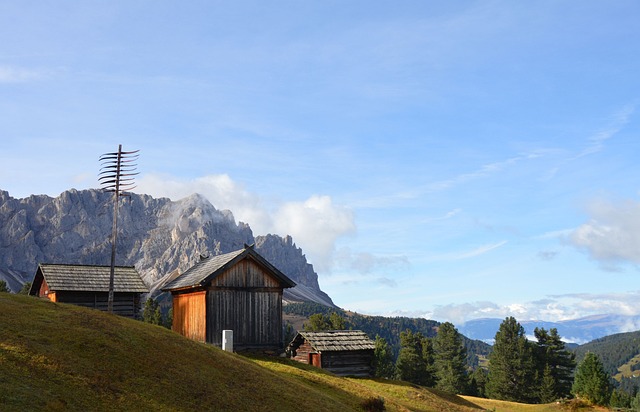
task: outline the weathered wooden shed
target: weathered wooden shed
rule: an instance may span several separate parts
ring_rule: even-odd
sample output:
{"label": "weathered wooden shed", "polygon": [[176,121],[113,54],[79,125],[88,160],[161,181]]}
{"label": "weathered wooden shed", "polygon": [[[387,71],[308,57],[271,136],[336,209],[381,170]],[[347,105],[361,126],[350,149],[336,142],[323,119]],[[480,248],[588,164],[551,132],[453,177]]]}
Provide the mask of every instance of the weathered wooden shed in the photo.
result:
{"label": "weathered wooden shed", "polygon": [[374,354],[375,344],[363,331],[355,330],[333,330],[317,332],[299,332],[287,347],[287,352],[291,355],[292,359],[324,369],[341,376],[355,376],[364,377],[372,375],[371,366]]}
{"label": "weathered wooden shed", "polygon": [[294,287],[295,283],[256,252],[252,246],[245,246],[244,249],[221,255],[205,258],[166,285],[162,290],[171,292],[173,299],[173,330],[191,339],[222,346],[222,330],[233,330],[234,350],[276,350],[284,348],[283,336],[282,297],[284,288]]}
{"label": "weathered wooden shed", "polygon": [[[29,294],[35,296],[43,297],[55,302],[67,303],[107,311],[110,274],[111,266],[55,264],[40,264],[33,279]],[[141,305],[141,294],[150,292],[134,267],[128,267],[116,266],[114,272],[114,288],[113,313],[126,317],[135,318],[139,316]]]}

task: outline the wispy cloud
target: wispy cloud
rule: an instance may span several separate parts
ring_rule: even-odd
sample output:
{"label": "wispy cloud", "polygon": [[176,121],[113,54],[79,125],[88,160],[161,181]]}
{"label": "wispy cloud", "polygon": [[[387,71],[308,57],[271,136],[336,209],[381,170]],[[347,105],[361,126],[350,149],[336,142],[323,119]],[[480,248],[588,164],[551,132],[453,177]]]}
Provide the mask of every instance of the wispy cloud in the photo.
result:
{"label": "wispy cloud", "polygon": [[38,80],[45,76],[44,72],[27,69],[17,67],[7,66],[0,66],[0,83],[20,83]]}
{"label": "wispy cloud", "polygon": [[462,209],[460,208],[456,208],[449,211],[443,215],[441,216],[426,218],[421,221],[421,223],[426,224],[444,221],[448,220],[462,213]]}
{"label": "wispy cloud", "polygon": [[408,269],[410,265],[408,257],[403,255],[391,256],[377,256],[367,252],[355,252],[347,247],[341,247],[334,255],[336,266],[345,269],[352,270],[360,274],[365,274],[374,273],[381,270],[387,271],[399,271]]}
{"label": "wispy cloud", "polygon": [[586,156],[599,152],[604,149],[606,141],[612,138],[628,123],[629,119],[635,110],[635,105],[627,105],[614,114],[609,125],[588,138],[586,147],[578,154],[570,160],[574,160]]}
{"label": "wispy cloud", "polygon": [[490,252],[503,246],[508,243],[507,239],[499,242],[490,244],[482,245],[471,250],[465,251],[454,252],[430,256],[425,259],[431,261],[451,261],[468,259],[476,257]]}

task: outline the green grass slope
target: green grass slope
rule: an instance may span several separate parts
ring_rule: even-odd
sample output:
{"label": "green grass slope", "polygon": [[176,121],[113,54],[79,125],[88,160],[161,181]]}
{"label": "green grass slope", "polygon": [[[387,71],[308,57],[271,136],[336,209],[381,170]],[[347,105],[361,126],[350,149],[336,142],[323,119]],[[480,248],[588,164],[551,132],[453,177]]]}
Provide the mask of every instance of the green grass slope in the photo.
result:
{"label": "green grass slope", "polygon": [[272,358],[252,358],[226,353],[217,348],[188,340],[164,328],[79,307],[54,303],[31,297],[0,293],[0,411],[60,410],[71,411],[135,411],[142,410],[165,411],[359,411],[367,399],[383,397],[387,411],[482,411],[488,406],[473,398],[464,398],[399,382],[359,379],[341,378],[312,367],[284,359]]}

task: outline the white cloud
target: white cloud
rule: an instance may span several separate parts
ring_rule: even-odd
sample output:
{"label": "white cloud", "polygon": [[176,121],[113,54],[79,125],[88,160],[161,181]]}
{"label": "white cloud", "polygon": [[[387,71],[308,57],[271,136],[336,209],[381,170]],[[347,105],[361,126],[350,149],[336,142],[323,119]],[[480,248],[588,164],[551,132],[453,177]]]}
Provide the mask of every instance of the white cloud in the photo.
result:
{"label": "white cloud", "polygon": [[590,206],[589,210],[592,217],[589,222],[582,225],[573,232],[570,237],[572,244],[586,251],[594,259],[600,261],[610,267],[612,263],[619,263],[630,262],[636,264],[640,264],[640,202],[628,201],[618,204],[602,201],[597,201]]}
{"label": "white cloud", "polygon": [[150,194],[155,197],[168,197],[175,200],[189,196],[194,193],[203,194],[217,209],[230,209],[237,220],[249,223],[255,235],[271,233],[282,235],[291,235],[298,246],[302,247],[309,260],[316,270],[326,271],[331,269],[337,239],[356,231],[353,213],[348,209],[334,204],[329,196],[312,196],[304,201],[293,201],[267,206],[261,197],[248,191],[240,184],[234,181],[226,174],[205,176],[189,180],[185,180],[169,176],[147,174],[138,179],[138,192]]}
{"label": "white cloud", "polygon": [[[427,318],[443,321],[449,321],[455,324],[461,324],[472,319],[487,318],[504,318],[508,316],[512,316],[521,321],[529,320],[562,321],[600,314],[616,314],[632,316],[640,315],[640,306],[636,305],[640,298],[640,290],[623,293],[599,294],[574,294],[554,295],[542,300],[526,302],[517,302],[502,304],[486,301],[436,306],[432,311],[426,314]],[[634,325],[627,325],[628,329]]]}
{"label": "white cloud", "polygon": [[314,266],[320,270],[329,270],[331,266],[330,261],[335,249],[335,242],[340,237],[355,232],[354,214],[349,209],[334,205],[329,196],[313,196],[303,202],[291,202],[281,205],[274,215],[274,230],[281,234],[285,233],[293,236],[297,243],[304,246],[304,250],[314,257]]}

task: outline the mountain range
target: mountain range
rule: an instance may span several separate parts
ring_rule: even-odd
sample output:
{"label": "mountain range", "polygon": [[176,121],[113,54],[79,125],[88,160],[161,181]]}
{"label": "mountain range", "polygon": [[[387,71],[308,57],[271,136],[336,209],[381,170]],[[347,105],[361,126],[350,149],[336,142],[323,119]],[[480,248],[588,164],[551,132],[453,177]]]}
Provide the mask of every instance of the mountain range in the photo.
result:
{"label": "mountain range", "polygon": [[[583,344],[602,337],[618,333],[629,332],[640,330],[640,316],[633,316],[613,314],[601,314],[576,319],[553,322],[538,320],[518,320],[525,330],[526,335],[533,340],[535,327],[547,329],[556,328],[559,334],[565,342]],[[492,344],[496,333],[504,319],[492,318],[473,319],[457,327],[459,332],[471,339],[476,339]]]}
{"label": "mountain range", "polygon": [[[254,244],[257,252],[297,283],[296,287],[285,290],[284,299],[291,301],[310,301],[334,307],[330,297],[320,289],[316,272],[290,236],[283,237],[276,235],[254,236],[249,224],[241,222],[236,223],[231,210],[218,210],[203,196],[196,194],[177,201],[132,193],[119,201],[116,265],[135,266],[145,282],[154,293],[175,270],[183,272],[197,262],[201,255],[227,253]],[[12,291],[18,291],[25,282],[31,281],[39,263],[51,263],[109,265],[111,256],[111,238],[114,208],[112,194],[96,190],[79,190],[71,189],[55,197],[36,195],[21,199],[12,198],[7,191],[0,191],[0,278],[5,280]]]}

